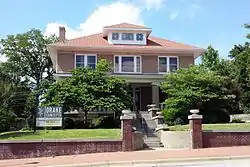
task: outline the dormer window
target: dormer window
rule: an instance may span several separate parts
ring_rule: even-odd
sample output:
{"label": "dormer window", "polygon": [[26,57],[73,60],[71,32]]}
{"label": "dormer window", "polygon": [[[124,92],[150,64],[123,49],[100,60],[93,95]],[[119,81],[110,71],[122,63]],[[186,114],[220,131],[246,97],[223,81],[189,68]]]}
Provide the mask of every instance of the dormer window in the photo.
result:
{"label": "dormer window", "polygon": [[133,41],[134,39],[134,34],[132,33],[122,33],[122,40],[128,40]]}
{"label": "dormer window", "polygon": [[143,34],[142,33],[138,33],[137,35],[136,33],[136,40],[139,41],[143,41]]}
{"label": "dormer window", "polygon": [[119,33],[112,33],[112,40],[119,40]]}

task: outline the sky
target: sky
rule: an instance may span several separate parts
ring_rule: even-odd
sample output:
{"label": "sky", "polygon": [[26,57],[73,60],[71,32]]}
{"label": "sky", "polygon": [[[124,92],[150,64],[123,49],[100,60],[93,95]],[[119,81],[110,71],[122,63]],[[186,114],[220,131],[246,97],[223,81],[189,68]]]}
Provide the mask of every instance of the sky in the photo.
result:
{"label": "sky", "polygon": [[[45,35],[54,34],[58,35],[58,26],[66,26],[66,38],[71,39],[77,37],[101,32],[103,26],[125,22],[143,25],[152,28],[152,35],[165,38],[172,40],[205,48],[210,45],[219,50],[220,58],[227,58],[228,53],[234,44],[245,43],[247,31],[242,27],[244,23],[250,23],[250,0],[158,0],[66,0],[24,0],[20,1],[16,0],[0,0],[0,7],[1,22],[0,29],[0,38],[6,38],[6,36],[12,34],[23,33],[32,28],[37,28],[42,30]],[[2,55],[0,61],[6,59]]]}

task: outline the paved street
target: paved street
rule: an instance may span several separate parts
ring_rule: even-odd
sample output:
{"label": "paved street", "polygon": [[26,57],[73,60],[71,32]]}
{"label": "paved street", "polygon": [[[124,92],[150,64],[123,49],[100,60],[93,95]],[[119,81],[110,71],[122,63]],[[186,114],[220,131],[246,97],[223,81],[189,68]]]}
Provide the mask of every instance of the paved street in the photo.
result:
{"label": "paved street", "polygon": [[150,164],[148,165],[144,164],[129,166],[123,166],[126,167],[249,167],[250,161],[250,159],[246,159],[248,160],[235,160],[217,161],[200,162],[194,163],[196,162],[188,163],[168,164],[159,164],[153,165],[155,164]]}
{"label": "paved street", "polygon": [[[196,158],[201,159],[199,158],[216,157],[225,157],[229,160],[230,157],[239,156],[250,156],[250,146],[244,146],[242,147],[230,147],[218,148],[198,149],[192,150],[188,149],[176,150],[152,150],[128,152],[101,153],[93,154],[87,154],[66,156],[50,157],[36,158],[28,159],[0,160],[0,167],[28,167],[45,166],[68,165],[69,167],[73,164],[99,163],[107,163],[99,166],[104,166],[113,162],[119,162],[123,161],[132,163],[133,162],[143,161],[148,160],[152,161],[155,160],[175,160],[171,162],[177,162],[186,158]],[[242,159],[242,164],[236,162],[231,162],[235,167],[239,166],[240,167],[244,167],[243,163],[250,164],[249,162],[245,162],[244,163]],[[221,167],[217,165],[222,165],[222,167],[226,167],[227,163],[223,163],[219,162],[220,163],[211,167]],[[200,164],[200,166],[192,164],[189,164],[189,166],[202,167]],[[209,167],[204,165],[203,165],[203,167]],[[144,164],[143,167],[147,167]]]}

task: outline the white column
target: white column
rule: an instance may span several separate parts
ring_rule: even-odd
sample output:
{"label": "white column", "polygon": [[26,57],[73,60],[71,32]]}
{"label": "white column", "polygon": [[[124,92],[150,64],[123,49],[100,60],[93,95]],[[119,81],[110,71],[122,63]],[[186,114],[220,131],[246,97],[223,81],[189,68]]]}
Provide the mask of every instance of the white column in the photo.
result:
{"label": "white column", "polygon": [[159,105],[159,86],[155,85],[152,85],[152,102],[154,105],[155,103],[158,108]]}

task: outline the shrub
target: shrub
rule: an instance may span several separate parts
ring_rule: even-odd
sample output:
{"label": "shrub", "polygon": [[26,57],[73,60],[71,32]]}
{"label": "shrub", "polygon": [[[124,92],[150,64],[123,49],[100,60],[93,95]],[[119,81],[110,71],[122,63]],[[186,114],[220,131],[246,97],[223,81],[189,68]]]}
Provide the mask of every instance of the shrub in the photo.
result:
{"label": "shrub", "polygon": [[165,76],[165,80],[161,86],[162,90],[166,93],[168,98],[165,101],[166,108],[163,111],[165,122],[170,125],[177,124],[184,124],[188,123],[188,117],[190,109],[199,109],[204,118],[203,122],[208,123],[226,123],[230,121],[230,118],[227,112],[228,112],[234,100],[232,94],[229,89],[224,76],[218,76],[215,72],[207,70],[200,66],[192,66],[185,69],[180,69],[175,73],[171,73]]}
{"label": "shrub", "polygon": [[14,124],[17,119],[16,115],[12,112],[8,110],[2,109],[0,109],[0,132],[4,132],[12,130],[11,129],[11,128]]}
{"label": "shrub", "polygon": [[232,123],[244,123],[246,122],[238,118],[234,118],[233,120],[232,118]]}
{"label": "shrub", "polygon": [[97,128],[117,128],[119,127],[119,123],[120,121],[116,119],[112,116],[102,116],[100,117],[96,120],[94,127],[95,126]]}
{"label": "shrub", "polygon": [[67,129],[74,129],[75,128],[75,124],[73,120],[74,119],[69,118],[65,118],[64,121],[64,128]]}

